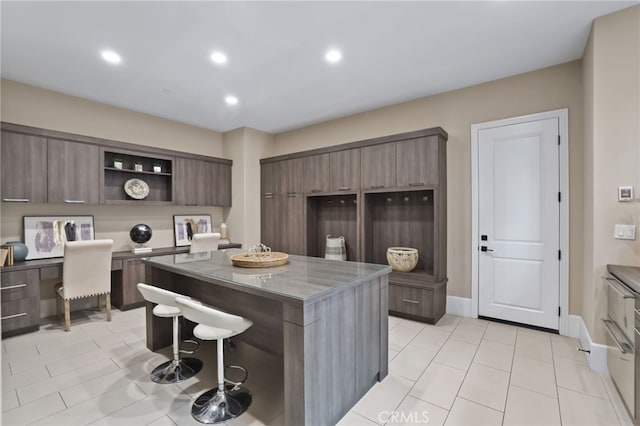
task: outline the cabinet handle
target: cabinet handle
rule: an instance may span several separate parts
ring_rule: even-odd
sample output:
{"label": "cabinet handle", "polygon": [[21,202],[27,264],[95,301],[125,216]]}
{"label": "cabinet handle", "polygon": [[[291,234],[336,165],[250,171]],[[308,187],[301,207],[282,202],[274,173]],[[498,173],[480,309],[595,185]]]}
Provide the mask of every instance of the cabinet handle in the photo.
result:
{"label": "cabinet handle", "polygon": [[320,189],[313,189],[309,192],[314,193],[318,193],[323,191]]}
{"label": "cabinet handle", "polygon": [[28,315],[26,314],[28,313],[24,312],[23,313],[11,315],[5,316],[0,318],[2,320],[4,320],[16,318],[24,316]]}
{"label": "cabinet handle", "polygon": [[350,186],[347,186],[343,187],[339,187],[338,190],[341,191],[346,191],[351,190],[351,187]]}
{"label": "cabinet handle", "polygon": [[269,196],[273,196],[275,194],[272,192],[268,192],[264,193],[264,196],[269,197]]}
{"label": "cabinet handle", "polygon": [[31,200],[28,198],[3,198],[3,201],[6,202],[28,202]]}
{"label": "cabinet handle", "polygon": [[263,198],[267,199],[271,199],[275,197],[272,195],[265,195],[266,196]]}
{"label": "cabinet handle", "polygon": [[288,193],[287,196],[289,198],[293,198],[297,197],[297,194],[295,193]]}
{"label": "cabinet handle", "polygon": [[614,321],[602,319],[605,326],[605,329],[618,347],[621,353],[623,354],[634,351],[633,347],[630,343],[626,342],[622,342],[618,339],[613,331],[613,328],[619,329],[618,328]]}
{"label": "cabinet handle", "polygon": [[85,200],[66,200],[65,198],[64,202],[68,204],[84,204],[86,203]]}
{"label": "cabinet handle", "polygon": [[403,302],[415,304],[419,304],[420,302],[416,300],[404,299],[403,298]]}
{"label": "cabinet handle", "polygon": [[378,189],[383,188],[386,186],[384,185],[373,185],[369,188],[372,189]]}
{"label": "cabinet handle", "polygon": [[608,285],[612,288],[621,296],[625,299],[634,299],[636,298],[635,294],[628,290],[626,286],[620,281],[613,277],[606,277],[601,277],[607,281],[608,281]]}
{"label": "cabinet handle", "polygon": [[20,284],[18,285],[8,286],[0,288],[0,291],[3,291],[13,289],[26,287],[26,284]]}
{"label": "cabinet handle", "polygon": [[409,183],[409,186],[423,186],[425,185],[424,182],[416,182],[412,183]]}

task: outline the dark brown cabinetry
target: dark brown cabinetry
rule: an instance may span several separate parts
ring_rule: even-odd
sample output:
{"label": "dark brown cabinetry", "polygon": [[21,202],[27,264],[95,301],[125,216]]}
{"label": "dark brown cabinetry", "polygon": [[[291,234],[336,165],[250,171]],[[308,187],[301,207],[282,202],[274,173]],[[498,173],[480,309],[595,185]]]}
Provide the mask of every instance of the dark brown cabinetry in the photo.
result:
{"label": "dark brown cabinetry", "polygon": [[372,189],[391,188],[396,187],[396,143],[392,142],[361,148],[361,166],[362,178],[361,184],[363,190]]}
{"label": "dark brown cabinetry", "polygon": [[62,140],[48,139],[48,203],[87,204],[98,204],[100,191],[99,174],[99,147],[94,145]]}
{"label": "dark brown cabinetry", "polygon": [[122,274],[112,274],[112,297],[111,295],[112,304],[122,310],[126,310],[144,305],[144,299],[137,288],[137,283],[146,282],[145,265],[142,258],[122,259]]}
{"label": "dark brown cabinetry", "polygon": [[27,270],[3,273],[2,277],[0,290],[1,294],[1,325],[3,338],[9,336],[39,329],[40,313],[40,278],[38,269]]}
{"label": "dark brown cabinetry", "polygon": [[360,187],[360,149],[349,149],[330,153],[330,191],[357,191]]}
{"label": "dark brown cabinetry", "polygon": [[[345,238],[348,260],[387,264],[386,253],[388,247],[401,246],[418,248],[419,262],[414,271],[408,273],[392,272],[389,277],[389,308],[392,313],[414,319],[435,323],[444,315],[446,306],[446,252],[447,248],[446,221],[446,132],[439,127],[336,146],[262,160],[262,241],[273,249],[292,253],[300,248],[295,245],[304,240],[304,255],[324,257],[327,235]],[[294,180],[297,175],[288,164],[301,159],[303,166],[303,189],[305,201],[302,210],[299,205],[287,204],[285,184]],[[302,227],[294,218],[302,216]],[[291,224],[287,228],[282,222]]]}
{"label": "dark brown cabinetry", "polygon": [[303,165],[304,173],[303,182],[304,186],[303,191],[308,194],[327,192],[329,192],[331,187],[330,177],[330,155],[327,153],[307,156],[303,158]]}
{"label": "dark brown cabinetry", "polygon": [[3,202],[24,202],[47,203],[47,150],[46,139],[41,137],[2,131],[0,143],[1,153],[1,194]]}
{"label": "dark brown cabinetry", "polygon": [[175,200],[177,204],[191,206],[231,206],[231,165],[202,160],[177,157],[175,161]]}

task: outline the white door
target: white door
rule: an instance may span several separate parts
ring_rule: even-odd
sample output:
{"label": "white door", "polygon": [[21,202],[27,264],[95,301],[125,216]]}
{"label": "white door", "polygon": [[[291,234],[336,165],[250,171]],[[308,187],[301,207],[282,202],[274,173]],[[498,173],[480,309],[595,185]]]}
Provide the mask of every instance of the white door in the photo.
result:
{"label": "white door", "polygon": [[559,121],[556,117],[478,130],[478,242],[479,246],[478,273],[478,315],[559,330],[559,256],[560,240]]}

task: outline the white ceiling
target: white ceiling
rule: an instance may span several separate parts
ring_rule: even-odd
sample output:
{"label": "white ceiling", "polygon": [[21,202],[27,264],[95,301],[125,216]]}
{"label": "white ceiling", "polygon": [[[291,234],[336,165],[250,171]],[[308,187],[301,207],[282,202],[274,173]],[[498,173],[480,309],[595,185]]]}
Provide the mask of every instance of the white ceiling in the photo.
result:
{"label": "white ceiling", "polygon": [[[275,133],[574,60],[581,58],[593,18],[639,3],[635,1],[569,1],[379,2],[210,2],[146,1],[28,2],[2,0],[1,5],[1,77],[218,131],[225,131],[244,126]],[[124,60],[119,66],[109,65],[100,58],[100,50],[107,48],[117,51]],[[331,46],[343,50],[343,61],[337,65],[326,64],[323,53]],[[229,60],[225,66],[214,65],[208,57],[216,48],[227,53]],[[224,103],[225,94],[237,94],[240,103],[232,108]]]}

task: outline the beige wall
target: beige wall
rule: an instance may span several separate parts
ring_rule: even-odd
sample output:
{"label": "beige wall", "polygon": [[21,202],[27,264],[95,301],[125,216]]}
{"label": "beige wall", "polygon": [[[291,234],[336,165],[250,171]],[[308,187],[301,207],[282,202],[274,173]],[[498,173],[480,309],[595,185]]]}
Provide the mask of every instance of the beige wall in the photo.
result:
{"label": "beige wall", "polygon": [[470,125],[477,123],[563,108],[569,108],[570,199],[570,313],[580,314],[581,304],[582,191],[582,134],[583,128],[582,113],[582,73],[580,61],[575,61],[561,65],[384,108],[296,130],[276,136],[276,155],[437,126],[444,128],[449,134],[447,146],[448,224],[448,257],[449,295],[471,298],[471,156]]}
{"label": "beige wall", "polygon": [[606,317],[606,288],[600,277],[604,275],[607,264],[640,265],[640,241],[614,240],[613,235],[615,224],[631,224],[640,225],[640,203],[621,203],[617,201],[617,187],[623,185],[633,185],[637,196],[640,189],[640,5],[595,19],[583,61],[585,88],[585,196],[583,208],[585,212],[584,230],[585,240],[584,263],[584,284],[583,317],[593,339],[601,344],[606,339],[599,318]]}
{"label": "beige wall", "polygon": [[274,136],[270,134],[253,129],[243,127],[224,134],[224,154],[235,162],[232,170],[233,192],[232,207],[225,210],[225,220],[229,230],[229,236],[233,241],[242,243],[244,248],[249,248],[260,242],[260,166],[259,159],[272,155]]}

